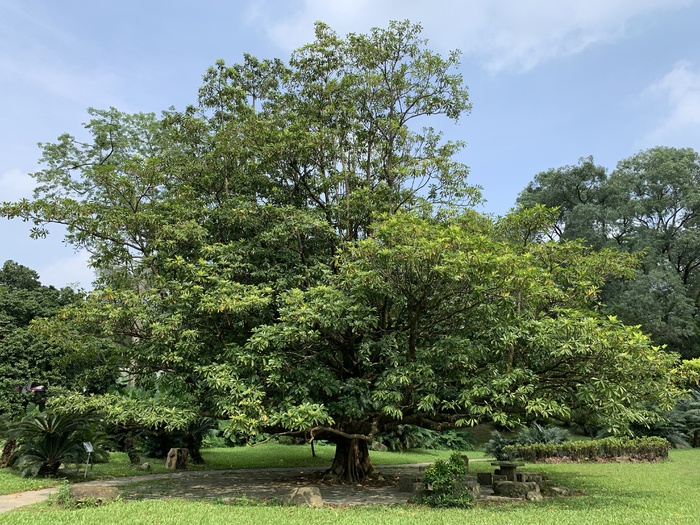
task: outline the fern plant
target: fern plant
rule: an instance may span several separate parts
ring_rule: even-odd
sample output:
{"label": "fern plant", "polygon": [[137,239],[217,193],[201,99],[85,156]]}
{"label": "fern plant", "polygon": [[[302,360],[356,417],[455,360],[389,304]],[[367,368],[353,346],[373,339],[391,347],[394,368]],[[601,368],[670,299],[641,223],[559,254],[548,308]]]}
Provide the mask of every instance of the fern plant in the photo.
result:
{"label": "fern plant", "polygon": [[473,450],[475,441],[471,434],[464,432],[459,433],[453,430],[437,431],[410,424],[400,424],[390,430],[381,433],[375,437],[375,441],[385,446],[392,451],[403,451],[413,449],[450,450],[459,451]]}

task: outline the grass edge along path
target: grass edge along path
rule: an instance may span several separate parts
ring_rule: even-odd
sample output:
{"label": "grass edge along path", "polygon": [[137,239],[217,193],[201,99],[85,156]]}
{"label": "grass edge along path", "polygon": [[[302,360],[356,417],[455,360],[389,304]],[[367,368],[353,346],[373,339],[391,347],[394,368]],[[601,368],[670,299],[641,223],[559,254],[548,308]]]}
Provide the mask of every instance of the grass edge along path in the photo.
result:
{"label": "grass edge along path", "polygon": [[[263,522],[267,525],[311,525],[338,522],[354,525],[426,524],[553,525],[693,525],[700,521],[700,450],[678,450],[671,452],[671,460],[661,463],[600,463],[528,465],[528,470],[541,470],[561,483],[580,490],[583,494],[572,498],[549,499],[536,503],[521,503],[498,505],[482,505],[470,510],[436,510],[412,506],[387,507],[329,508],[316,509],[296,507],[252,506],[230,506],[215,502],[210,503],[180,500],[143,501],[126,503],[118,502],[104,507],[73,510],[56,509],[45,504],[23,508],[0,515],[0,525],[97,523],[166,525],[193,522],[204,524],[245,524]],[[479,468],[486,468],[487,464],[480,464]]]}

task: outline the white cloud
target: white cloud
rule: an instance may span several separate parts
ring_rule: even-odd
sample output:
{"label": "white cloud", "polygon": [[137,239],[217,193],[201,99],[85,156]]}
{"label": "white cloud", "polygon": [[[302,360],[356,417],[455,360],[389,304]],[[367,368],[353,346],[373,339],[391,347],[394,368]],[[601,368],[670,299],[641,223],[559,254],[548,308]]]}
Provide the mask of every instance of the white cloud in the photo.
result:
{"label": "white cloud", "polygon": [[[121,83],[119,76],[114,72],[96,67],[88,71],[69,65],[41,58],[36,55],[26,56],[17,55],[12,57],[0,57],[0,73],[6,78],[12,78],[14,84],[28,90],[39,87],[49,96],[77,103],[82,107],[87,100],[115,98],[112,94]],[[20,91],[15,96],[23,96]]]}
{"label": "white cloud", "polygon": [[92,289],[92,282],[95,278],[94,271],[88,267],[89,252],[82,250],[70,256],[66,255],[60,258],[54,260],[47,264],[34,268],[39,273],[42,284],[47,285],[52,285],[58,288],[66,286],[74,286],[79,288]]}
{"label": "white cloud", "polygon": [[695,145],[700,141],[700,69],[693,69],[692,65],[684,60],[676,64],[671,71],[645,91],[644,96],[656,111],[664,115],[656,129],[646,135],[645,140],[648,144],[659,145],[690,146]]}
{"label": "white cloud", "polygon": [[16,201],[25,198],[31,198],[35,183],[34,179],[27,174],[18,169],[11,169],[0,173],[0,201]]}
{"label": "white cloud", "polygon": [[82,108],[90,101],[109,99],[122,88],[122,80],[108,60],[102,60],[98,53],[100,42],[82,42],[80,37],[64,30],[58,22],[52,19],[50,13],[42,6],[27,8],[20,2],[0,0],[0,73],[9,94],[22,104],[31,104],[36,90],[43,92],[41,96],[77,103]]}
{"label": "white cloud", "polygon": [[422,0],[302,0],[302,6],[294,14],[282,13],[269,3],[264,8],[259,5],[249,15],[251,22],[263,25],[272,39],[283,48],[290,50],[313,39],[313,21],[320,20],[326,22],[340,34],[351,32],[363,32],[374,26],[385,26],[388,20],[407,19],[421,23],[433,46],[443,50],[457,48],[474,57],[487,69],[493,72],[505,70],[522,71],[530,69],[547,60],[577,53],[594,44],[607,42],[623,37],[628,24],[636,18],[690,5],[691,0],[446,0],[440,2],[428,2]]}

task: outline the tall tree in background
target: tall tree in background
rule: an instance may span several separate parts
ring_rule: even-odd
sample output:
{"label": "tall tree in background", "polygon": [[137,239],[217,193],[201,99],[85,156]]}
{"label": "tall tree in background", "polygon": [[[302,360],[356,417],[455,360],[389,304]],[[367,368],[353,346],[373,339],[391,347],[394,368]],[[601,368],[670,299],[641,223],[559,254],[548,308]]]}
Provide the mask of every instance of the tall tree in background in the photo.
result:
{"label": "tall tree in background", "polygon": [[528,208],[537,203],[559,207],[557,234],[562,238],[582,238],[595,247],[612,246],[622,250],[644,252],[646,256],[635,280],[614,282],[606,287],[603,297],[609,311],[629,324],[640,324],[650,333],[657,344],[664,344],[688,358],[700,356],[700,328],[697,322],[700,292],[700,158],[694,150],[657,147],[642,152],[619,162],[616,170],[607,177],[604,168],[594,165],[592,159],[583,159],[580,164],[538,174],[518,198],[519,207]]}
{"label": "tall tree in background", "polygon": [[51,317],[65,306],[78,303],[82,295],[68,287],[59,290],[51,286],[41,286],[38,273],[13,261],[6,261],[0,269],[0,393],[0,417],[10,420],[22,414],[28,403],[45,403],[47,396],[75,388],[91,392],[100,391],[114,381],[114,375],[106,372],[105,363],[97,359],[86,362],[82,360],[66,361],[66,340],[61,345],[38,332],[30,329],[30,324],[43,318]]}
{"label": "tall tree in background", "polygon": [[[44,333],[75,342],[76,352],[104,335],[114,342],[113,353],[141,386],[159,383],[188,402],[193,414],[228,418],[237,433],[284,432],[336,442],[336,456],[330,472],[343,480],[359,480],[373,472],[368,446],[376,432],[406,421],[437,428],[491,419],[504,423],[549,415],[571,420],[583,406],[595,406],[610,426],[623,426],[646,418],[645,401],[669,405],[677,392],[669,381],[673,357],[659,352],[638,332],[596,314],[596,297],[606,277],[629,275],[632,262],[625,254],[595,253],[574,242],[558,245],[536,241],[521,232],[542,230],[552,217],[524,213],[497,224],[462,207],[478,199],[479,191],[466,183],[467,168],[452,159],[461,145],[442,141],[438,131],[417,127],[436,115],[456,119],[471,109],[454,52],[445,59],[427,49],[418,26],[402,21],[366,34],[341,38],[323,24],[316,24],[316,40],[293,53],[288,63],[245,56],[243,63],[232,66],[219,62],[207,72],[198,105],[156,116],[94,110],[86,127],[93,140],[84,144],[67,135],[44,147],[44,170],[34,175],[39,184],[33,200],[3,205],[3,215],[36,221],[35,235],[42,236],[48,223],[66,224],[69,242],[89,250],[100,277],[89,297],[43,325]],[[76,395],[63,399],[66,406],[89,409],[92,398]]]}

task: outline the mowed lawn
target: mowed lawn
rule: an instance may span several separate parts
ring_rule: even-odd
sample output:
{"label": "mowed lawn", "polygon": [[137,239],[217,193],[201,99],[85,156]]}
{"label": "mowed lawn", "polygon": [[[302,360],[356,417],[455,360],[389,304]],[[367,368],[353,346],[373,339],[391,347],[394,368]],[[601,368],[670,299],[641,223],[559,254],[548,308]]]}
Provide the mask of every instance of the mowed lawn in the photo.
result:
{"label": "mowed lawn", "polygon": [[[517,525],[560,524],[583,525],[590,524],[695,525],[700,523],[700,450],[675,450],[669,461],[655,464],[635,463],[528,465],[528,470],[542,471],[559,484],[578,490],[580,495],[568,498],[547,499],[542,502],[480,505],[470,510],[434,510],[416,506],[312,509],[299,507],[251,506],[237,506],[181,500],[119,502],[98,508],[66,510],[43,504],[0,514],[0,524],[146,524],[150,525],[183,524],[222,524],[307,525],[333,523],[378,525],[389,524],[452,524]],[[383,463],[409,463],[421,455],[417,452],[410,461],[407,454],[386,454],[390,458],[399,457]],[[473,470],[485,470],[491,467],[486,463],[473,463]],[[383,454],[376,454],[375,463],[382,463]],[[221,463],[226,453],[216,451]]]}

